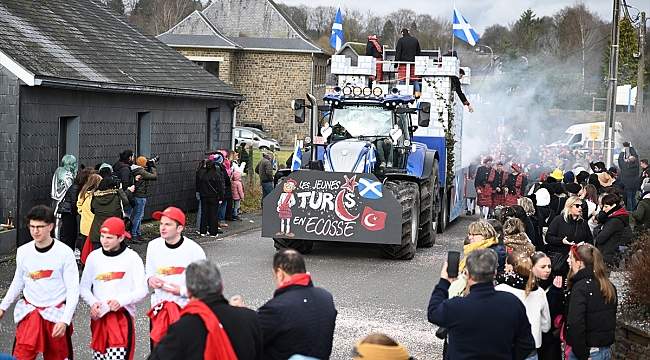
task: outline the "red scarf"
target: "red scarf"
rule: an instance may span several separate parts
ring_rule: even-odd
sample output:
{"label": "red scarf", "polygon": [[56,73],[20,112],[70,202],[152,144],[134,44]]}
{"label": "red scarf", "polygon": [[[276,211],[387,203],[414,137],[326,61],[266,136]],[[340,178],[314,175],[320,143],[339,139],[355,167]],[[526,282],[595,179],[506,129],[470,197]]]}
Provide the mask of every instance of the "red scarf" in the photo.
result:
{"label": "red scarf", "polygon": [[238,360],[228,336],[215,313],[202,301],[195,300],[188,303],[181,312],[181,316],[186,314],[195,315],[199,315],[203,321],[208,331],[204,353],[204,360]]}
{"label": "red scarf", "polygon": [[371,41],[374,45],[377,50],[380,54],[382,53],[382,49],[380,44],[378,43],[377,38],[376,36],[368,36],[368,41]]}
{"label": "red scarf", "polygon": [[311,275],[308,273],[302,273],[304,274],[299,274],[293,275],[287,280],[281,284],[278,288],[278,290],[281,289],[285,288],[291,285],[296,285],[307,286],[311,280]]}

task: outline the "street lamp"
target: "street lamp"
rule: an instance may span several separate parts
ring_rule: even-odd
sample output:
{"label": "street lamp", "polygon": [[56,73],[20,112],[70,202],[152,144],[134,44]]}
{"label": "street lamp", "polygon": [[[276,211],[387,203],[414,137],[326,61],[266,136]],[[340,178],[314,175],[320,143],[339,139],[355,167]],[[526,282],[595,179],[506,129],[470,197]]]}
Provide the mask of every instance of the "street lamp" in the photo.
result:
{"label": "street lamp", "polygon": [[490,67],[494,66],[493,65],[493,61],[494,57],[493,49],[490,46],[481,44],[477,44],[477,47],[475,51],[481,53],[481,47],[485,47],[489,49],[491,53],[490,60]]}

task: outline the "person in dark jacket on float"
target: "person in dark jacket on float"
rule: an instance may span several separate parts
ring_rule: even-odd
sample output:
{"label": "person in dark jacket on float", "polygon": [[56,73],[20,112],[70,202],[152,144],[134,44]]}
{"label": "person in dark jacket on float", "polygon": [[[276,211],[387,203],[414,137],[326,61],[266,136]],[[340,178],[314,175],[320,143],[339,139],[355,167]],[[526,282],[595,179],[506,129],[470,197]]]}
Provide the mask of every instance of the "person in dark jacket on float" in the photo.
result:
{"label": "person in dark jacket on float", "polygon": [[471,359],[512,360],[523,360],[531,356],[535,349],[535,344],[524,305],[514,294],[495,290],[493,284],[498,259],[492,249],[477,249],[468,254],[466,261],[467,285],[471,287],[468,296],[449,298],[448,290],[454,278],[449,278],[446,261],[441,271],[439,282],[433,290],[428,307],[428,319],[431,323],[449,329],[448,336],[449,345],[448,350],[449,359],[458,360]]}
{"label": "person in dark jacket on float", "polygon": [[262,332],[255,312],[249,309],[229,305],[222,293],[223,285],[217,265],[212,260],[200,260],[189,265],[186,270],[186,284],[188,294],[191,300],[181,311],[181,319],[169,326],[167,333],[155,347],[148,359],[153,360],[163,359],[168,360],[214,360],[218,359],[231,360],[255,360],[262,359]]}
{"label": "person in dark jacket on float", "polygon": [[294,355],[300,355],[312,357],[319,359],[329,359],[331,354],[335,324],[337,314],[331,294],[325,290],[314,286],[310,276],[307,272],[303,257],[294,249],[284,249],[275,254],[273,260],[273,279],[277,288],[272,299],[258,309],[258,317],[263,333],[263,359],[285,360]]}
{"label": "person in dark jacket on float", "polygon": [[610,345],[614,344],[615,338],[617,303],[617,294],[615,288],[608,278],[602,256],[598,249],[589,244],[581,244],[571,246],[568,262],[570,267],[569,280],[567,285],[566,318],[564,333],[567,344],[571,346],[571,350],[568,360],[593,360],[610,359]]}
{"label": "person in dark jacket on float", "polygon": [[[405,28],[401,30],[403,36],[397,41],[396,50],[395,61],[400,62],[410,62],[410,68],[409,81],[413,83],[413,87],[416,98],[419,97],[420,90],[419,81],[418,83],[419,78],[415,76],[415,56],[421,56],[421,48],[418,39],[410,35],[409,29]],[[407,64],[394,64],[398,69],[398,81],[405,84],[406,76]]]}
{"label": "person in dark jacket on float", "polygon": [[[619,245],[623,245],[621,241],[625,232],[629,225],[629,215],[624,207],[619,204],[619,198],[613,194],[607,194],[600,200],[606,217],[595,237],[594,238],[594,244],[602,254],[603,260],[609,269],[616,268],[620,259]],[[631,229],[629,229],[629,237],[631,241]]]}
{"label": "person in dark jacket on float", "polygon": [[370,77],[370,81],[369,86],[373,87],[372,86],[373,81],[378,83],[382,80],[383,70],[383,47],[379,43],[375,34],[367,36],[368,41],[366,47],[365,56],[371,56],[376,59],[376,76]]}
{"label": "person in dark jacket on float", "polygon": [[[586,221],[581,217],[582,211],[582,201],[579,197],[573,196],[567,199],[564,208],[563,213],[555,217],[550,224],[545,238],[547,243],[546,250],[549,257],[554,258],[556,253],[568,255],[571,245],[577,244],[583,242],[592,243],[593,236]],[[568,266],[564,266],[560,271],[554,272],[554,275],[566,276],[567,272],[569,271]]]}

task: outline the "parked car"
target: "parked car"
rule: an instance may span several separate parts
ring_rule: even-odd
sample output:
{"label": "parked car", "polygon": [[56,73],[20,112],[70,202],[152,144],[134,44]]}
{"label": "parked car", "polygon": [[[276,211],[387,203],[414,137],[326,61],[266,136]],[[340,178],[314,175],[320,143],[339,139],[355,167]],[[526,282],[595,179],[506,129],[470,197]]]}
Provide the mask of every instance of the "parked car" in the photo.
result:
{"label": "parked car", "polygon": [[259,130],[264,133],[268,132],[267,131],[263,123],[262,122],[250,121],[243,121],[242,123],[241,121],[240,127],[245,127],[254,128]]}
{"label": "parked car", "polygon": [[245,143],[254,148],[264,150],[270,150],[272,146],[276,151],[280,151],[281,148],[277,140],[268,137],[262,132],[255,128],[243,127],[235,127],[234,131],[235,133],[235,138],[239,144]]}

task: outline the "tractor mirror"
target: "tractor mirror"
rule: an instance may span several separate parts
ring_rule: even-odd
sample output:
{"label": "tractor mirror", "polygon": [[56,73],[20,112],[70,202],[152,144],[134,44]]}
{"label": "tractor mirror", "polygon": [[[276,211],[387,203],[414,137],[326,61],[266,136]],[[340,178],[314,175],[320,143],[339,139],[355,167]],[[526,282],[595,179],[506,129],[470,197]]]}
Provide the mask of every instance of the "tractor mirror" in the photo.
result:
{"label": "tractor mirror", "polygon": [[327,139],[332,134],[333,130],[329,125],[328,123],[327,125],[321,128],[321,135],[325,138]]}
{"label": "tractor mirror", "polygon": [[397,143],[398,139],[400,139],[403,133],[401,129],[396,125],[394,127],[389,133],[390,138],[392,139],[394,143]]}
{"label": "tractor mirror", "polygon": [[305,100],[303,99],[296,99],[292,101],[292,107],[295,111],[295,123],[304,123],[305,121]]}
{"label": "tractor mirror", "polygon": [[418,126],[423,127],[428,127],[430,122],[430,116],[431,104],[428,102],[422,102],[419,104],[418,121]]}

